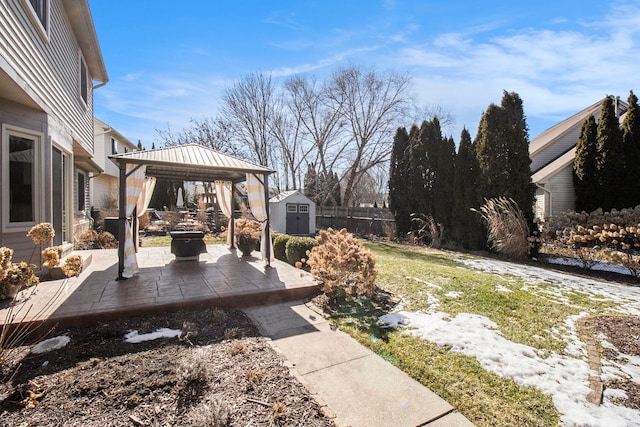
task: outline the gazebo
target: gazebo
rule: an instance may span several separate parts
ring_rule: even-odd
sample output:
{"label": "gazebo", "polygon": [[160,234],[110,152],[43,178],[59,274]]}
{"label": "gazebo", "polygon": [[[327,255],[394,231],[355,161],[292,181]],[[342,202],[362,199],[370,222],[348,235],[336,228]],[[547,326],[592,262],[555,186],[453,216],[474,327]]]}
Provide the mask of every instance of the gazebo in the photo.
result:
{"label": "gazebo", "polygon": [[142,215],[148,206],[155,184],[155,179],[159,178],[188,181],[215,182],[217,197],[222,211],[229,219],[227,242],[233,247],[234,230],[233,207],[234,184],[246,181],[249,204],[254,217],[264,225],[261,242],[261,254],[269,266],[273,255],[269,230],[269,203],[268,176],[275,171],[208,148],[197,144],[188,144],[171,147],[118,154],[109,156],[119,167],[119,215],[118,280],[129,278],[137,271],[136,245],[137,218]]}

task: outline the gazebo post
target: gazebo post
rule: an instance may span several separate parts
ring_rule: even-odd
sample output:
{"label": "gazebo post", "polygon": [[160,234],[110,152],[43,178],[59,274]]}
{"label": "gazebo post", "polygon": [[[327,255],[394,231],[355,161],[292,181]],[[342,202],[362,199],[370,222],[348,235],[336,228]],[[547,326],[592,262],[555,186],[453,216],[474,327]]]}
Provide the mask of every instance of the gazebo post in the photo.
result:
{"label": "gazebo post", "polygon": [[271,249],[270,238],[271,240],[270,231],[269,192],[268,181],[268,174],[265,173],[263,185],[264,189],[265,205],[266,213],[265,228],[266,238],[270,240],[268,240],[266,246],[266,266],[267,268],[271,267]]}
{"label": "gazebo post", "polygon": [[231,208],[230,227],[229,231],[230,235],[230,244],[229,249],[235,249],[235,225],[234,214],[235,208],[234,210],[235,192],[235,184],[232,180],[231,185],[231,200],[230,204]]}
{"label": "gazebo post", "polygon": [[115,280],[124,280],[127,278],[123,276],[124,268],[124,242],[126,234],[126,162],[118,162],[119,168],[119,225],[118,248],[118,276]]}

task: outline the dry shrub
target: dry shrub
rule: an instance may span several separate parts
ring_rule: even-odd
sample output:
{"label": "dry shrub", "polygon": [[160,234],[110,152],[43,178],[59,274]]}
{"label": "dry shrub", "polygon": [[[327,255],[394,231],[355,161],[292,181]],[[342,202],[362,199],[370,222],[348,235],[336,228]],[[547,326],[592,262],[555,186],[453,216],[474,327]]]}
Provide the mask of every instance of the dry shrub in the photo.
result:
{"label": "dry shrub", "polygon": [[214,399],[210,401],[197,406],[192,412],[189,417],[191,422],[190,425],[212,427],[225,427],[229,425],[232,409],[230,405],[226,402],[218,399]]}
{"label": "dry shrub", "polygon": [[214,308],[211,312],[211,317],[212,323],[219,324],[224,324],[227,322],[228,316],[226,312],[222,309],[218,308]]}
{"label": "dry shrub", "polygon": [[348,298],[362,294],[371,295],[374,289],[374,283],[377,273],[375,269],[375,260],[370,252],[365,249],[364,245],[345,229],[336,232],[330,228],[326,230],[322,230],[317,238],[318,245],[309,251],[307,264],[311,267],[311,273],[322,282],[322,290],[332,302],[337,302],[339,296],[345,294]]}
{"label": "dry shrub", "polygon": [[387,241],[390,242],[397,240],[397,228],[395,222],[396,221],[383,221],[382,227],[383,233]]}
{"label": "dry shrub", "polygon": [[237,327],[233,327],[231,328],[225,329],[224,334],[224,338],[228,340],[236,339],[240,337],[241,337],[241,332],[239,328]]}
{"label": "dry shrub", "polygon": [[229,347],[228,352],[231,356],[235,356],[240,354],[244,355],[248,353],[248,350],[246,346],[241,342],[235,342]]}
{"label": "dry shrub", "polygon": [[509,258],[518,259],[524,259],[528,257],[530,251],[529,234],[529,230],[526,218],[514,200],[503,197],[498,198],[485,199],[485,203],[480,209],[482,217],[487,224],[488,232],[488,241],[491,247],[499,254]]}
{"label": "dry shrub", "polygon": [[411,214],[412,222],[416,223],[419,229],[410,232],[413,238],[413,242],[416,244],[425,244],[430,247],[435,248],[439,248],[441,243],[443,232],[443,228],[442,224],[438,224],[431,215],[417,214]]}
{"label": "dry shrub", "polygon": [[181,359],[178,363],[176,369],[176,373],[179,384],[187,385],[186,384],[202,382],[206,379],[208,359],[207,354],[207,350],[202,348],[197,348],[192,350],[189,354]]}
{"label": "dry shrub", "polygon": [[288,413],[288,409],[285,403],[280,402],[276,402],[272,407],[272,416],[273,420],[281,420],[287,417]]}
{"label": "dry shrub", "polygon": [[235,221],[235,236],[238,247],[243,254],[249,254],[254,250],[259,250],[260,241],[262,232],[262,225],[256,221],[244,218],[241,218]]}
{"label": "dry shrub", "polygon": [[245,378],[249,383],[256,384],[260,384],[264,382],[268,379],[269,375],[265,370],[259,369],[248,369],[245,374]]}

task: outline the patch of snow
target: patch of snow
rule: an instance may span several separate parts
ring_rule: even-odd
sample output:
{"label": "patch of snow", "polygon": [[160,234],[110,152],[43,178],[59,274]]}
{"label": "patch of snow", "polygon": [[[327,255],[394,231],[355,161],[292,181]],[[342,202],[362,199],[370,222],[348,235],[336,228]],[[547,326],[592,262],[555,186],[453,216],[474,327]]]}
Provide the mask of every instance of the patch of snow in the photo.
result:
{"label": "patch of snow", "polygon": [[454,299],[459,297],[459,296],[463,295],[463,292],[455,291],[451,291],[447,293],[446,292],[445,296],[450,298],[454,298]]}
{"label": "patch of snow", "polygon": [[166,328],[160,328],[154,332],[145,334],[139,334],[137,330],[131,331],[125,335],[125,341],[132,343],[138,343],[157,339],[162,338],[173,338],[179,336],[183,331],[179,329],[175,330]]}
{"label": "patch of snow", "polygon": [[581,277],[561,272],[553,271],[539,267],[491,259],[475,259],[457,258],[457,261],[470,268],[500,275],[509,275],[520,279],[529,284],[535,285],[546,284],[550,289],[535,290],[531,292],[543,293],[545,297],[550,297],[568,303],[563,294],[573,292],[583,293],[598,301],[611,301],[617,304],[616,310],[622,312],[633,315],[640,315],[640,287],[636,287],[602,281],[595,279]]}
{"label": "patch of snow", "polygon": [[502,292],[508,293],[512,293],[513,291],[510,289],[501,285],[497,284],[495,287],[496,290]]}
{"label": "patch of snow", "polygon": [[438,285],[421,279],[414,277],[407,276],[406,278],[409,279],[411,279],[427,286],[428,287],[434,288],[437,289],[441,289],[441,286]]}
{"label": "patch of snow", "polygon": [[[568,355],[551,354],[545,358],[538,356],[535,348],[523,344],[511,342],[502,336],[495,323],[486,317],[474,314],[461,313],[451,319],[447,313],[439,312],[430,314],[402,311],[381,316],[378,322],[391,327],[408,326],[411,334],[442,346],[450,346],[451,350],[476,358],[484,369],[513,380],[522,386],[531,386],[551,395],[555,406],[562,415],[561,420],[564,425],[571,426],[619,426],[640,425],[640,411],[614,405],[607,402],[600,406],[589,403],[586,398],[589,393],[588,376],[593,373],[585,360]],[[574,326],[575,318],[568,319],[568,326]],[[569,339],[576,340],[576,335],[572,334]],[[574,343],[574,347],[579,347],[579,343]]]}
{"label": "patch of snow", "polygon": [[70,337],[63,335],[44,340],[34,346],[31,351],[35,354],[40,354],[51,351],[59,349],[65,347],[70,341]]}
{"label": "patch of snow", "polygon": [[[602,262],[596,262],[591,266],[591,270],[604,271],[627,275],[631,274],[627,268],[617,264],[610,264]],[[547,258],[547,262],[551,264],[573,266],[583,267],[582,261],[578,259],[572,258]]]}
{"label": "patch of snow", "polygon": [[609,400],[609,401],[613,399],[628,399],[628,395],[625,391],[620,389],[616,389],[606,388],[603,392],[603,396],[604,398]]}

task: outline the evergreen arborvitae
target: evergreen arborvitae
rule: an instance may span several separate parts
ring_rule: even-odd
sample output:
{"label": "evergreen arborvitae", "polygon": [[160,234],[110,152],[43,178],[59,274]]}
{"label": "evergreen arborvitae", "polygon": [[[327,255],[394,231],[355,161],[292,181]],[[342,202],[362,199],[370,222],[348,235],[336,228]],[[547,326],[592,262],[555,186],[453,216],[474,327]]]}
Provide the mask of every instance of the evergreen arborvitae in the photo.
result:
{"label": "evergreen arborvitae", "polygon": [[474,250],[484,248],[486,241],[482,227],[481,216],[471,210],[471,208],[479,210],[483,202],[480,196],[478,185],[481,175],[475,149],[472,144],[470,134],[465,127],[461,133],[459,148],[455,160],[454,192],[452,214],[452,232],[454,241],[464,248]]}
{"label": "evergreen arborvitae", "polygon": [[623,207],[635,207],[640,205],[640,113],[637,96],[631,91],[627,100],[628,105],[625,117],[622,126],[623,157],[625,160],[626,171],[625,196]]}
{"label": "evergreen arborvitae", "polygon": [[600,185],[599,197],[601,201],[600,206],[605,212],[609,211],[613,208],[623,208],[624,193],[625,189],[624,164],[622,145],[622,134],[620,130],[619,122],[612,97],[606,97],[603,103],[597,129],[597,148],[598,152],[597,173]]}
{"label": "evergreen arborvitae", "polygon": [[597,175],[597,125],[594,115],[589,115],[583,124],[578,141],[576,145],[576,152],[573,165],[573,180],[576,197],[576,212],[585,211],[589,213],[597,209],[600,203],[599,196],[601,192]]}
{"label": "evergreen arborvitae", "polygon": [[319,204],[318,195],[318,177],[315,170],[315,163],[308,163],[307,167],[307,171],[304,177],[304,195],[315,202],[315,203]]}
{"label": "evergreen arborvitae", "polygon": [[518,94],[504,91],[500,107],[492,103],[482,116],[474,144],[475,145],[482,176],[482,197],[487,198],[493,198],[503,196],[513,199],[517,204],[531,224],[533,223],[533,208],[535,196],[535,187],[531,179],[528,130],[521,100]]}
{"label": "evergreen arborvitae", "polygon": [[398,128],[395,135],[393,143],[390,162],[389,183],[389,209],[393,212],[396,224],[397,232],[401,235],[406,234],[411,229],[410,217],[411,211],[409,203],[412,193],[408,184],[409,180],[409,147],[410,143],[409,136],[405,128]]}
{"label": "evergreen arborvitae", "polygon": [[411,196],[407,201],[409,214],[425,212],[425,199],[424,201],[425,185],[424,172],[425,168],[426,156],[424,146],[419,138],[420,130],[415,124],[410,128],[409,137],[409,157],[408,161],[409,165],[408,171],[407,186],[410,192]]}

